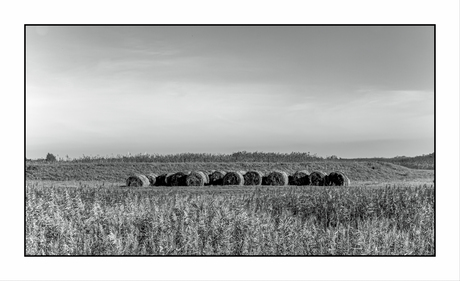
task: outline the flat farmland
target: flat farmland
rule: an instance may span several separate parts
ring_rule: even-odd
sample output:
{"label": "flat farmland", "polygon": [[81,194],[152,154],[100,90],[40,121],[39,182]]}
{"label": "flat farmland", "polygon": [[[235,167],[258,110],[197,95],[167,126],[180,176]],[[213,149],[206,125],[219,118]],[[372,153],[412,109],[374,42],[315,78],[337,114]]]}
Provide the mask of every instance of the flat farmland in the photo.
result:
{"label": "flat farmland", "polygon": [[[389,163],[367,162],[285,163],[66,163],[26,163],[26,255],[249,255],[253,256],[276,255],[324,256],[328,255],[434,255],[434,170],[414,170]],[[124,181],[129,173],[160,173],[197,170],[209,172],[213,170],[259,170],[263,172],[282,170],[290,173],[305,169],[311,172],[317,170],[329,172],[340,169],[351,179],[351,186],[215,186],[193,187],[126,187]]]}

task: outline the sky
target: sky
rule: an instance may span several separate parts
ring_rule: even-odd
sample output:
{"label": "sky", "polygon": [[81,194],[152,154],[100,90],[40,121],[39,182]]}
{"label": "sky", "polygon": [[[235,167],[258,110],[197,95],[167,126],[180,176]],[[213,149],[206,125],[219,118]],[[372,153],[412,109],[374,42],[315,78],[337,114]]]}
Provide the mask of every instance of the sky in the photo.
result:
{"label": "sky", "polygon": [[308,152],[324,157],[332,155],[345,158],[411,156],[433,153],[434,149],[434,28],[430,26],[26,26],[26,158],[44,158],[48,152],[61,157],[104,156],[146,153],[169,154],[188,152],[207,153],[230,153],[238,151],[289,152]]}

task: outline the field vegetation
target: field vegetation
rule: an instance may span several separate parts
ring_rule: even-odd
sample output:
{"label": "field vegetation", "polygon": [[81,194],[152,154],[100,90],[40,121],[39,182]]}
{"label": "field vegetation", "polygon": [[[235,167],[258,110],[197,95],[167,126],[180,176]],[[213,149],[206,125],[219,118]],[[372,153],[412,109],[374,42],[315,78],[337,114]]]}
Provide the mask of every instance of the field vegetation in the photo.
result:
{"label": "field vegetation", "polygon": [[85,163],[63,162],[36,162],[26,163],[25,172],[27,180],[79,180],[83,181],[96,180],[115,182],[124,182],[129,175],[134,174],[140,174],[147,175],[153,172],[157,174],[193,171],[202,171],[208,174],[215,170],[228,171],[246,171],[255,170],[260,171],[266,174],[275,170],[284,171],[291,175],[298,171],[304,170],[313,171],[322,171],[328,173],[335,171],[342,171],[350,178],[351,182],[358,181],[412,181],[416,179],[433,179],[434,175],[434,170],[416,170],[384,162],[357,161],[299,162],[279,162],[275,163],[257,162],[236,162],[210,163],[206,162],[188,163],[161,163],[123,162],[103,163],[95,162]]}
{"label": "field vegetation", "polygon": [[[435,255],[434,224],[434,170],[409,168],[386,161],[363,159],[325,159],[305,154],[240,153],[229,155],[188,154],[171,156],[136,156],[109,159],[92,157],[67,161],[58,160],[25,161],[25,234],[25,255],[429,255]],[[273,171],[282,171],[293,177],[296,171],[342,171],[350,180],[350,186],[288,186],[247,185],[126,187],[126,180],[131,174],[158,175],[155,181],[167,181],[159,175],[187,174],[192,171],[202,171],[209,175],[212,183],[222,181],[225,173],[231,171],[259,171],[265,175]]]}
{"label": "field vegetation", "polygon": [[434,185],[378,185],[374,186],[358,185],[347,187],[282,186],[264,187],[234,186],[218,187],[171,187],[127,188],[102,183],[27,181],[26,188],[26,255],[434,255]]}
{"label": "field vegetation", "polygon": [[386,162],[391,163],[413,169],[434,170],[435,158],[435,153],[430,153],[432,154],[423,155],[412,157],[398,156],[391,158],[375,158],[353,159],[348,160],[350,161],[365,161]]}
{"label": "field vegetation", "polygon": [[345,162],[351,161],[380,162],[392,163],[413,169],[434,169],[434,153],[413,157],[409,157],[399,156],[391,158],[362,158],[350,159],[340,158],[336,156],[321,157],[315,154],[296,152],[284,153],[250,152],[242,151],[229,154],[191,153],[167,154],[168,155],[152,154],[148,154],[105,156],[83,156],[78,158],[72,159],[67,156],[64,158],[48,153],[45,159],[27,160],[27,162],[54,162],[52,161],[79,163],[118,163],[122,162],[127,163],[220,163],[250,162],[281,163],[318,162],[338,161]]}

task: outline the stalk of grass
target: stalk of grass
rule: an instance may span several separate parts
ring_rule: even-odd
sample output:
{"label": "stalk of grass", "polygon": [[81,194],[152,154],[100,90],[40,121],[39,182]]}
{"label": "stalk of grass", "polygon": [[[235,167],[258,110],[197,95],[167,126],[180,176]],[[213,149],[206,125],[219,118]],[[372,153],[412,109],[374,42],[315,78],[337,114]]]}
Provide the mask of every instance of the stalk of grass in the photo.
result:
{"label": "stalk of grass", "polygon": [[26,185],[26,255],[33,255],[434,255],[434,191],[433,186],[334,187],[279,187],[216,193],[215,189],[202,189],[180,190],[173,194],[163,189],[138,190],[88,186],[68,187],[42,186],[38,185]]}

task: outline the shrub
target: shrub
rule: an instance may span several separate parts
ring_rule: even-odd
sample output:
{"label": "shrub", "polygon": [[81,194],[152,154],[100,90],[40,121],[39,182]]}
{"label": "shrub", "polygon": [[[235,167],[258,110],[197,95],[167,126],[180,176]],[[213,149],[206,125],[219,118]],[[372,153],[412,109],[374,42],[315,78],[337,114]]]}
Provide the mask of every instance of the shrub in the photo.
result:
{"label": "shrub", "polygon": [[50,161],[53,162],[57,160],[55,156],[53,154],[49,153],[48,153],[46,157],[46,161]]}

